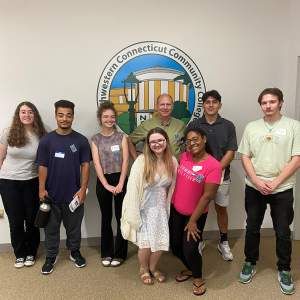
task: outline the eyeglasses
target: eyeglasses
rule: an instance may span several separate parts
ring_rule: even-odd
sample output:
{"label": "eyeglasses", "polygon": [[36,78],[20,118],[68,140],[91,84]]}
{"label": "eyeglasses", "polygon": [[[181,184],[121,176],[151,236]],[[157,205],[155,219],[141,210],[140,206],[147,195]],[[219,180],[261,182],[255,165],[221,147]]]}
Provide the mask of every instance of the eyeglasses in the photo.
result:
{"label": "eyeglasses", "polygon": [[166,141],[166,139],[159,139],[157,140],[149,141],[149,145],[152,146],[157,144],[161,145],[165,143]]}
{"label": "eyeglasses", "polygon": [[199,142],[199,138],[193,138],[189,140],[187,140],[185,141],[185,145],[188,146],[189,146],[195,143]]}

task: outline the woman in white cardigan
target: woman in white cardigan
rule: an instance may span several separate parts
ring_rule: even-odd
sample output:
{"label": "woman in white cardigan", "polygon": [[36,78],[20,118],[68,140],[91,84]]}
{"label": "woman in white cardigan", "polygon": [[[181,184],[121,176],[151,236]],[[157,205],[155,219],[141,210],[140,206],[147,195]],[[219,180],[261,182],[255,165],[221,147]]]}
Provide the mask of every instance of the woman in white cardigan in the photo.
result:
{"label": "woman in white cardigan", "polygon": [[127,190],[123,203],[121,226],[122,233],[124,238],[134,243],[139,247],[138,256],[140,267],[140,276],[143,283],[149,285],[154,283],[153,278],[160,282],[165,282],[165,275],[157,269],[157,265],[163,251],[168,251],[169,247],[169,235],[168,220],[169,216],[171,195],[174,188],[177,165],[177,160],[171,155],[169,140],[166,132],[162,129],[157,127],[149,131],[145,142],[144,153],[137,158],[132,167],[128,181]]}

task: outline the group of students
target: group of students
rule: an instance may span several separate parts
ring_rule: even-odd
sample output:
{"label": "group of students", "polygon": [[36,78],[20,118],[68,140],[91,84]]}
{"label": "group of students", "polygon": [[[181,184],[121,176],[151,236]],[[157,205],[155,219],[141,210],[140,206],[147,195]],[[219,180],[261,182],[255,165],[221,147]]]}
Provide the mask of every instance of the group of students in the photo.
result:
{"label": "group of students", "polygon": [[[179,258],[186,268],[175,276],[177,283],[193,278],[193,295],[202,295],[206,292],[205,282],[202,275],[202,251],[205,245],[202,236],[208,212],[209,202],[214,199],[220,233],[220,239],[217,248],[224,260],[231,261],[233,257],[227,238],[228,222],[227,207],[229,203],[230,164],[237,149],[236,134],[234,124],[220,116],[221,96],[216,90],[205,92],[202,99],[204,112],[202,118],[191,121],[188,125],[172,117],[173,101],[171,95],[163,94],[158,97],[156,105],[157,111],[152,118],[142,123],[128,137],[117,129],[117,113],[112,103],[106,102],[98,106],[97,117],[101,130],[91,138],[91,146],[85,137],[72,129],[74,114],[74,103],[63,99],[55,103],[56,130],[47,134],[37,108],[31,102],[22,102],[17,106],[11,126],[3,131],[0,140],[0,193],[10,224],[11,241],[16,258],[15,267],[33,266],[40,240],[39,229],[33,225],[40,201],[47,197],[51,197],[51,213],[45,232],[46,259],[42,269],[42,274],[49,274],[53,271],[59,249],[61,221],[66,228],[67,246],[70,251],[70,258],[78,268],[87,264],[80,252],[81,226],[89,177],[89,164],[92,158],[97,176],[96,192],[101,212],[101,264],[106,267],[118,267],[127,259],[128,240],[137,245],[141,281],[147,285],[166,281],[166,275],[157,268],[162,252],[171,249],[174,255]],[[281,109],[283,102],[282,92],[276,88],[267,88],[257,98],[265,117],[247,125],[238,150],[242,156],[242,161],[246,174],[245,204],[247,219],[245,246],[245,262],[239,276],[240,283],[249,283],[255,274],[255,265],[259,255],[260,230],[267,204],[270,204],[271,214],[276,235],[276,252],[278,259],[278,278],[281,291],[285,294],[294,294],[294,286],[290,272],[291,254],[291,233],[289,227],[293,220],[293,188],[295,184],[295,174],[300,165],[300,126],[298,121],[282,116]],[[81,204],[75,211],[70,211],[69,204],[76,196]],[[117,225],[116,239],[114,239],[111,223],[114,208]],[[130,155],[134,160],[129,173],[128,169]]]}

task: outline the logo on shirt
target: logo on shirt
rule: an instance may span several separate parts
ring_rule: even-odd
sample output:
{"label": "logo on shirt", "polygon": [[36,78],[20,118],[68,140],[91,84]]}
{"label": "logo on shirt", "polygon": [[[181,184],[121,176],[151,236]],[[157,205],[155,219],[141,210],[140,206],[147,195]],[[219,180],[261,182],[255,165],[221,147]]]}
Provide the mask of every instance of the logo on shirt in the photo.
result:
{"label": "logo on shirt", "polygon": [[191,119],[200,117],[202,110],[202,96],[205,91],[205,84],[201,73],[198,67],[190,57],[182,50],[174,46],[165,43],[152,41],[145,41],[134,44],[128,46],[113,56],[107,64],[100,77],[97,90],[97,106],[106,101],[113,102],[118,113],[118,125],[125,133],[129,134],[142,122],[152,117],[153,112],[156,110],[156,99],[160,94],[165,93],[170,94],[174,101],[174,107],[172,116],[181,120],[186,123]]}
{"label": "logo on shirt", "polygon": [[196,174],[196,173],[189,169],[184,166],[180,165],[177,170],[178,174],[182,175],[183,176],[189,180],[189,181],[194,182],[201,183],[204,179],[204,175],[200,174]]}
{"label": "logo on shirt", "polygon": [[71,147],[70,148],[73,153],[75,153],[77,150],[76,146],[73,144],[69,146]]}

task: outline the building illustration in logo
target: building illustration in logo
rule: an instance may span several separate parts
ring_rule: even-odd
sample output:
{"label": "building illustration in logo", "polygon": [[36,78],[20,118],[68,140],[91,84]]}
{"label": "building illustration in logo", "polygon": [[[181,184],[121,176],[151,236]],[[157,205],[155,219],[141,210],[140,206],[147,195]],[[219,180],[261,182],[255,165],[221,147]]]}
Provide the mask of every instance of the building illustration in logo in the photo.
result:
{"label": "building illustration in logo", "polygon": [[142,42],[130,46],[123,50],[113,57],[104,70],[99,81],[97,95],[97,103],[100,104],[105,101],[111,101],[114,105],[118,113],[118,125],[124,132],[129,133],[133,131],[142,122],[152,117],[152,115],[156,110],[156,100],[159,95],[165,93],[171,95],[174,101],[173,116],[187,123],[193,118],[200,116],[202,105],[201,98],[205,90],[205,85],[200,71],[190,58],[182,51],[172,46],[158,42]]}

